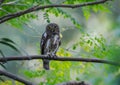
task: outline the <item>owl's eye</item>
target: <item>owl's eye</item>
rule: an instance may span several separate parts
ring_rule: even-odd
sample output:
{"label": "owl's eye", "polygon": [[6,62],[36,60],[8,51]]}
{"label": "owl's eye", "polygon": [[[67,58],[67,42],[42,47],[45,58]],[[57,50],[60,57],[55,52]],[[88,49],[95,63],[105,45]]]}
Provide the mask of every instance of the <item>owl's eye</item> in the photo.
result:
{"label": "owl's eye", "polygon": [[49,30],[51,30],[51,27],[48,27]]}

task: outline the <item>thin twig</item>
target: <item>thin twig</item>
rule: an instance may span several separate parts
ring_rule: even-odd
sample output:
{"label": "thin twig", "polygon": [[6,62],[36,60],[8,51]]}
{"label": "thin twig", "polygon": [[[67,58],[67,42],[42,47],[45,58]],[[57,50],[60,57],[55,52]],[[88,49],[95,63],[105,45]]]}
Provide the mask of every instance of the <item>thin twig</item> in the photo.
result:
{"label": "thin twig", "polygon": [[5,76],[18,81],[25,84],[26,85],[36,85],[31,82],[27,81],[24,79],[17,76],[16,75],[6,71],[2,70],[0,70],[0,75]]}
{"label": "thin twig", "polygon": [[85,2],[87,3],[72,5],[74,4],[66,5],[68,4],[58,5],[51,4],[53,5],[39,6],[40,5],[34,6],[26,10],[18,12],[11,14],[6,15],[2,17],[0,17],[0,23],[2,23],[9,20],[23,15],[28,13],[32,13],[31,12],[43,9],[56,7],[69,8],[76,8],[86,6],[95,5],[104,3],[108,1],[111,1],[109,0],[99,0],[101,1],[89,2]]}
{"label": "thin twig", "polygon": [[27,56],[14,56],[2,58],[0,58],[0,62],[13,61],[20,60],[18,61],[23,60],[28,60],[32,59],[30,60],[35,59],[46,59],[58,61],[73,61],[82,62],[86,62],[99,63],[111,64],[112,65],[120,66],[120,63],[111,61],[105,60],[94,58],[84,58],[78,57],[80,58],[66,57],[52,57],[54,58],[49,57],[46,55],[31,55]]}

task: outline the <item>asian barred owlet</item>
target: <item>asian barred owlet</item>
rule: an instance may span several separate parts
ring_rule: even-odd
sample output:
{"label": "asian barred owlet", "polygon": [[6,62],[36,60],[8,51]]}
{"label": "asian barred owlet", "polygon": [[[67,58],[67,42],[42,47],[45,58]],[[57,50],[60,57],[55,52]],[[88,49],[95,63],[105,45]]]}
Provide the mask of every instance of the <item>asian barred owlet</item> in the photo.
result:
{"label": "asian barred owlet", "polygon": [[[58,49],[61,43],[60,36],[60,30],[58,25],[54,23],[51,23],[47,25],[46,28],[46,29],[42,36],[40,44],[41,50],[41,54],[43,55],[47,55],[51,57],[54,57],[55,56]],[[51,69],[49,68],[49,64],[50,60],[46,59],[43,59],[43,68],[47,70]]]}

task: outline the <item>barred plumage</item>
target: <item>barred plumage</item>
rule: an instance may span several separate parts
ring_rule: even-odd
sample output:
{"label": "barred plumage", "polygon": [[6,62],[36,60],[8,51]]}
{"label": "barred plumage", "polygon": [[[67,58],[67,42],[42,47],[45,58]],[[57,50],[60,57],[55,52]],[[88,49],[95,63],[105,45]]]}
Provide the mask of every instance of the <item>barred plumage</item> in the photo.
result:
{"label": "barred plumage", "polygon": [[[41,54],[46,55],[50,56],[49,55],[51,56],[49,57],[55,57],[53,56],[57,54],[56,53],[61,43],[60,36],[59,26],[58,25],[54,23],[49,23],[51,24],[48,24],[44,33],[43,33],[40,45],[41,50]],[[49,60],[47,59],[43,59],[43,65],[44,69],[49,70],[50,69],[49,66]]]}

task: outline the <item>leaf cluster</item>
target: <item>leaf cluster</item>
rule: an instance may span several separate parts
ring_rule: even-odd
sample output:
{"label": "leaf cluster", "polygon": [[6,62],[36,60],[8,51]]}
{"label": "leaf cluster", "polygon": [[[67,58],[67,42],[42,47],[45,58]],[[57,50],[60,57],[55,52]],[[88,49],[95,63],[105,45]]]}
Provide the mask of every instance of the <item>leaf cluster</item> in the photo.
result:
{"label": "leaf cluster", "polygon": [[[8,14],[17,13],[15,12],[23,11],[27,9],[36,5],[45,6],[45,5],[54,4],[54,1],[52,0],[27,0],[29,1],[21,0],[12,0],[14,1],[5,0],[0,6],[0,17],[4,16]],[[69,13],[65,10],[60,8],[50,8],[46,9],[40,10],[44,12],[44,15],[43,16],[45,20],[46,20],[49,24],[51,20],[50,20],[49,16],[50,14],[54,14],[56,17],[60,17],[61,16],[65,18],[69,18],[73,24],[74,24],[76,28],[81,28],[80,22],[79,24],[78,21]],[[35,12],[36,13],[32,13],[26,14],[25,15],[18,17],[20,18],[11,19],[13,20],[8,21],[8,23],[17,28],[21,29],[23,28],[22,25],[26,22],[27,22],[32,19],[36,19],[38,18],[38,14]],[[103,11],[107,12],[109,11],[107,6],[109,5],[107,4],[103,5],[97,5],[84,7],[80,9],[78,9],[78,11],[81,10],[83,11],[81,11],[86,19],[88,19],[89,18],[91,13],[93,12],[97,12],[96,13],[100,11],[100,10]],[[84,0],[63,0],[57,3],[55,4],[78,4],[87,3],[88,1]],[[95,0],[89,0],[89,3],[91,1],[97,1]]]}

